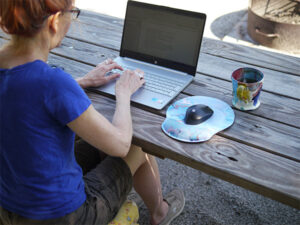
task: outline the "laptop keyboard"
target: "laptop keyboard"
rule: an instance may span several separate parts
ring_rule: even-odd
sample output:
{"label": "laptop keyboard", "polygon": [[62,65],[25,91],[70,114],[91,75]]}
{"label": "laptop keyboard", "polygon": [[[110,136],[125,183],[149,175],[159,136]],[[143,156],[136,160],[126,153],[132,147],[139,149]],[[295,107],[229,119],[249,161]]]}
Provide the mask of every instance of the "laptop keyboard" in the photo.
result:
{"label": "laptop keyboard", "polygon": [[144,87],[147,91],[148,90],[158,93],[169,96],[172,96],[178,92],[182,87],[178,81],[163,78],[154,74],[149,73],[145,73],[144,78],[146,82]]}
{"label": "laptop keyboard", "polygon": [[[147,90],[157,93],[172,97],[174,95],[180,91],[184,84],[183,82],[178,80],[167,78],[167,79],[159,75],[147,72],[147,74],[145,71],[144,77],[145,81],[146,81],[143,87]],[[126,67],[123,66],[124,70],[134,70],[134,68]],[[118,70],[114,70],[111,72],[116,72],[120,73],[120,71]]]}

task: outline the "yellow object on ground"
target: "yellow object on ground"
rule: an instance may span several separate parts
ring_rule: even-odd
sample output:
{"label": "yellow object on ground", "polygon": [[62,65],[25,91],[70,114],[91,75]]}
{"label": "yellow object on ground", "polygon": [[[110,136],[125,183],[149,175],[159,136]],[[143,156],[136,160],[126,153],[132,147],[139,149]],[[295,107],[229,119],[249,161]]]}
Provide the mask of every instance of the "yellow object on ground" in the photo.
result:
{"label": "yellow object on ground", "polygon": [[118,213],[114,219],[107,225],[139,225],[137,224],[139,217],[139,213],[138,208],[135,202],[128,200],[126,200],[121,207]]}

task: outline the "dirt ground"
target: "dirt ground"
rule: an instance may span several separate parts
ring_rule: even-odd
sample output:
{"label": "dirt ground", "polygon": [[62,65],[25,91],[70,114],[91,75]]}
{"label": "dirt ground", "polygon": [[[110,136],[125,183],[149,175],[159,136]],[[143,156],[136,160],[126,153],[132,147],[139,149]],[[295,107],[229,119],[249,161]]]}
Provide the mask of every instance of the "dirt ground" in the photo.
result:
{"label": "dirt ground", "polygon": [[[179,188],[184,191],[186,199],[186,204],[183,213],[170,224],[174,225],[262,225],[300,225],[300,211],[291,207],[265,197],[224,181],[183,165],[171,160],[165,159],[166,160],[157,159],[161,175],[163,193],[166,194],[174,188]],[[140,212],[140,216],[139,225],[149,225],[149,214],[147,209],[143,203],[139,208]]]}

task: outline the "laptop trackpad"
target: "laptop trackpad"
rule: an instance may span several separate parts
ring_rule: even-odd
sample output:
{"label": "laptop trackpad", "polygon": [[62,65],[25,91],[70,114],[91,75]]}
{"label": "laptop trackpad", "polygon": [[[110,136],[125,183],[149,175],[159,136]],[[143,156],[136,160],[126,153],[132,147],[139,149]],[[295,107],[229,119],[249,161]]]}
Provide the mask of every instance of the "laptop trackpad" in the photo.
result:
{"label": "laptop trackpad", "polygon": [[156,109],[162,109],[164,105],[166,105],[167,102],[170,101],[170,97],[157,93],[155,93],[145,89],[142,87],[132,95],[131,100],[134,102],[149,106],[150,107],[152,107]]}
{"label": "laptop trackpad", "polygon": [[[131,101],[157,109],[162,109],[165,104],[169,101],[170,101],[170,97],[157,93],[147,90],[142,87],[134,93],[131,97]],[[107,84],[103,86],[94,89],[103,93],[107,93],[111,95],[115,95],[115,85],[116,81],[112,81]]]}

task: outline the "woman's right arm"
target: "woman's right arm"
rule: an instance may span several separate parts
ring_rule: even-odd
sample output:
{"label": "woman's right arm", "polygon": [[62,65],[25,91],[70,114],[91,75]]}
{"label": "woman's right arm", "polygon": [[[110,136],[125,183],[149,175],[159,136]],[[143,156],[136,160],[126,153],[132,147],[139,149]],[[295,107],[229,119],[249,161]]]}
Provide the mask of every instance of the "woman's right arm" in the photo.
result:
{"label": "woman's right arm", "polygon": [[[132,94],[144,84],[144,79],[142,79],[137,74],[137,72],[129,71],[125,71],[124,73],[116,83],[116,107],[112,122],[108,121],[104,116],[97,112],[92,105],[83,113],[78,118],[67,124],[75,133],[90,144],[111,156],[124,157],[126,156],[131,145],[132,135],[132,122],[130,108],[130,98]],[[139,70],[138,73],[142,73]]]}

